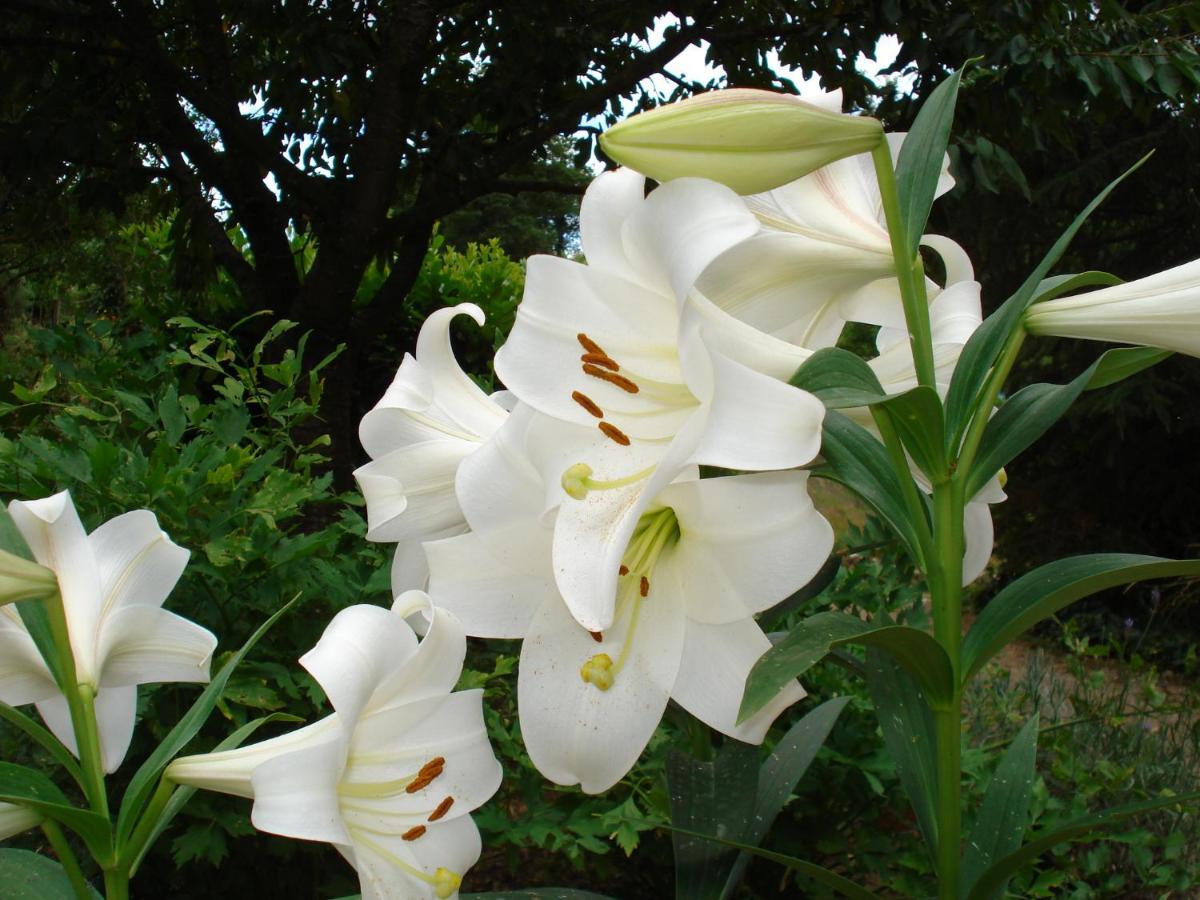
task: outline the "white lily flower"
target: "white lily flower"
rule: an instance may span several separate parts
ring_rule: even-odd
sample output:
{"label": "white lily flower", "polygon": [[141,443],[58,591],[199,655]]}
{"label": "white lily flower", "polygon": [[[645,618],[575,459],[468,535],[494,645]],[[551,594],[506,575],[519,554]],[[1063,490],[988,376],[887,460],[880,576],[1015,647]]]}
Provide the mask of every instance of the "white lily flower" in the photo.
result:
{"label": "white lily flower", "polygon": [[359,433],[361,442],[372,461],[353,472],[367,503],[368,540],[397,543],[392,572],[393,595],[424,585],[427,576],[420,542],[460,533],[466,526],[454,492],[454,479],[458,464],[499,427],[508,415],[503,405],[488,396],[459,368],[450,345],[449,326],[458,315],[468,315],[482,326],[485,314],[477,305],[466,303],[433,312],[421,326],[415,356],[406,354],[394,380],[378,403],[361,419]]}
{"label": "white lily flower", "polygon": [[[251,821],[260,831],[332,844],[358,870],[364,899],[454,897],[465,872],[481,853],[480,835],[469,814],[493,795],[503,775],[486,736],[480,689],[451,693],[461,673],[467,642],[456,617],[431,605],[423,591],[409,591],[399,597],[391,611],[366,604],[344,608],[330,622],[317,645],[299,661],[324,688],[336,712],[297,731],[239,749],[176,759],[165,774],[173,782],[254,799]],[[423,612],[432,622],[421,643],[402,618]]]}
{"label": "white lily flower", "polygon": [[[92,688],[104,769],[111,773],[120,765],[132,736],[136,710],[136,684],[159,682],[207,682],[216,637],[206,629],[160,607],[187,565],[188,551],[172,543],[150,511],[138,510],[113,518],[88,535],[81,524],[68,491],[37,501],[11,501],[8,511],[37,561],[55,573],[67,624],[78,684]],[[78,753],[68,705],[17,612],[10,606],[0,606],[0,700],[15,706],[34,702],[48,727],[73,752]]]}
{"label": "white lily flower", "polygon": [[36,827],[40,825],[44,818],[41,814],[21,805],[4,802],[0,802],[0,841]]}
{"label": "white lily flower", "polygon": [[[818,450],[824,410],[817,399],[708,348],[699,330],[679,317],[681,299],[710,260],[758,228],[736,195],[714,183],[689,178],[674,182],[642,197],[643,177],[624,170],[600,176],[588,190],[581,213],[581,230],[588,266],[550,257],[534,257],[529,262],[525,293],[511,337],[496,357],[496,372],[519,400],[551,418],[596,429],[575,456],[545,478],[552,485],[599,473],[608,492],[596,491],[592,501],[567,505],[556,526],[554,557],[559,586],[576,620],[590,631],[605,631],[613,623],[617,591],[616,564],[653,497],[690,466],[705,464],[743,470],[786,469],[809,462]],[[703,229],[691,229],[689,210],[709,209],[729,196],[726,217],[707,215]],[[478,489],[459,484],[459,497],[467,497]],[[575,545],[591,548],[591,555],[573,553]]]}
{"label": "white lily flower", "polygon": [[1190,262],[1147,277],[1078,295],[1041,302],[1030,307],[1025,317],[1025,329],[1034,335],[1051,335],[1150,346],[1200,357],[1200,259]]}
{"label": "white lily flower", "polygon": [[[739,740],[759,744],[778,713],[805,695],[794,682],[751,719],[738,725],[737,713],[747,673],[770,644],[752,616],[790,595],[812,577],[832,549],[833,531],[812,505],[807,493],[807,472],[788,471],[676,482],[655,494],[613,565],[617,599],[612,623],[601,632],[579,624],[556,583],[556,568],[591,561],[561,558],[556,525],[534,512],[514,514],[507,523],[483,527],[472,521],[471,533],[424,545],[430,558],[431,586],[443,604],[461,616],[469,634],[523,638],[518,683],[518,704],[524,742],[537,769],[558,784],[579,784],[589,793],[607,790],[631,768],[652,735],[670,698],[716,729]],[[498,453],[493,476],[519,494],[530,484],[518,471],[505,477]],[[578,555],[591,556],[593,546],[582,540],[573,546]],[[589,487],[587,492],[603,496],[611,492]],[[571,500],[557,512],[561,522]]]}

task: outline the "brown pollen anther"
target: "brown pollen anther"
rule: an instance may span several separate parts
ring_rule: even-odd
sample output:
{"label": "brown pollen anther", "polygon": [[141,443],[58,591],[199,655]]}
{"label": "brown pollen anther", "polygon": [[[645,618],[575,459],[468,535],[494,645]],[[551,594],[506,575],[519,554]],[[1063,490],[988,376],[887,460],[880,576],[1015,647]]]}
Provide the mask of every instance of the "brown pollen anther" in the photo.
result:
{"label": "brown pollen anther", "polygon": [[580,357],[582,362],[594,364],[616,372],[620,370],[619,364],[614,360],[606,355],[591,353],[585,353]]}
{"label": "brown pollen anther", "polygon": [[572,399],[581,406],[589,413],[597,418],[603,418],[604,414],[603,411],[597,404],[584,394],[578,391],[573,391],[571,395]]}
{"label": "brown pollen anther", "polygon": [[430,823],[439,820],[448,812],[454,801],[453,797],[446,796],[430,814],[427,819]]}
{"label": "brown pollen anther", "polygon": [[582,367],[584,373],[608,382],[631,394],[638,394],[640,389],[637,384],[625,377],[590,363],[584,363]]}
{"label": "brown pollen anther", "polygon": [[424,825],[417,825],[404,832],[401,836],[404,841],[413,841],[421,837],[427,830]]}
{"label": "brown pollen anther", "polygon": [[598,422],[598,428],[608,437],[620,445],[625,446],[629,446],[631,442],[629,437],[619,429],[607,422]]}
{"label": "brown pollen anther", "polygon": [[410,794],[415,793],[429,785],[437,776],[436,774],[427,776],[419,776],[406,786],[405,792]]}
{"label": "brown pollen anther", "polygon": [[624,576],[628,574],[629,570],[626,565],[622,564],[619,568],[619,576]]}
{"label": "brown pollen anther", "polygon": [[594,641],[598,642],[598,643],[603,641],[603,637],[602,632],[598,631],[588,631]]}
{"label": "brown pollen anther", "polygon": [[640,580],[639,590],[642,597],[647,597],[650,589],[650,584],[646,576],[642,576]]}
{"label": "brown pollen anther", "polygon": [[585,333],[577,333],[577,340],[586,352],[606,356],[607,354],[602,347],[591,339]]}
{"label": "brown pollen anther", "polygon": [[445,763],[445,758],[439,756],[432,759],[420,768],[418,776],[424,777],[428,775],[433,775],[440,774],[444,767]]}

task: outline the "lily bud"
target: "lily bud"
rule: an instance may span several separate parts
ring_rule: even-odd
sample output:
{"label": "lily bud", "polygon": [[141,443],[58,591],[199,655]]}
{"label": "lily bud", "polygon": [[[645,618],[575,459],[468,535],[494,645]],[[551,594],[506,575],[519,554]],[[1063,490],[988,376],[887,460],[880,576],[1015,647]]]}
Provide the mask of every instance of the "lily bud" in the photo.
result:
{"label": "lily bud", "polygon": [[0,841],[10,837],[36,827],[41,824],[44,818],[41,814],[23,806],[4,802],[0,802]]}
{"label": "lily bud", "polygon": [[0,605],[31,599],[42,599],[53,595],[58,588],[57,579],[53,571],[39,564],[22,558],[6,551],[0,549]]}
{"label": "lily bud", "polygon": [[1149,346],[1200,357],[1200,259],[1144,278],[1070,297],[1064,297],[1035,304],[1027,311],[1024,323],[1030,334],[1080,338]]}
{"label": "lily bud", "polygon": [[633,116],[600,136],[601,147],[615,160],[659,181],[691,176],[715,180],[744,195],[760,193],[791,182],[835,160],[872,150],[884,137],[881,123],[871,117],[846,115],[792,95],[753,89],[728,89],[710,92]]}

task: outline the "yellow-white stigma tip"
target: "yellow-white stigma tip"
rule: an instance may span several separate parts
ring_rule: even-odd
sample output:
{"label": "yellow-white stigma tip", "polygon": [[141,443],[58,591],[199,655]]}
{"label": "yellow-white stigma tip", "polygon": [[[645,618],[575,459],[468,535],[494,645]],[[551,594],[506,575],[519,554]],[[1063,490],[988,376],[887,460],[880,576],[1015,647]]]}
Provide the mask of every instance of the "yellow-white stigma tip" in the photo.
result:
{"label": "yellow-white stigma tip", "polygon": [[607,691],[612,685],[614,680],[613,661],[607,653],[600,653],[589,658],[580,669],[580,674],[583,681],[591,684],[601,691]]}
{"label": "yellow-white stigma tip", "polygon": [[561,484],[565,492],[574,499],[582,501],[587,497],[590,488],[589,482],[593,472],[592,468],[585,463],[577,463],[564,470],[561,480]]}
{"label": "yellow-white stigma tip", "polygon": [[440,867],[435,870],[432,884],[437,897],[445,900],[453,895],[460,887],[462,879],[460,875],[444,867]]}

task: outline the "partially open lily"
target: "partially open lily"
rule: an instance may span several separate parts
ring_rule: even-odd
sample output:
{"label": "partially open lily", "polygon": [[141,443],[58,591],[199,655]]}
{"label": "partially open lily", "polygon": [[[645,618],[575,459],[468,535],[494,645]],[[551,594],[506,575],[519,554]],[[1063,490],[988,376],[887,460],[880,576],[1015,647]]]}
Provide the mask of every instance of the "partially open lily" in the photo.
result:
{"label": "partially open lily", "polygon": [[[398,598],[391,611],[370,605],[348,606],[333,618],[315,647],[299,660],[322,686],[336,711],[305,728],[244,748],[176,759],[164,776],[174,782],[254,799],[251,820],[259,830],[296,838],[331,843],[357,869],[364,899],[456,897],[463,876],[482,851],[478,831],[469,813],[488,799],[501,783],[501,769],[490,747],[483,719],[481,690],[451,692],[461,673],[466,646],[462,627],[450,613],[432,607],[423,591],[409,591]],[[423,612],[432,624],[420,644],[403,617]]]}
{"label": "partially open lily", "polygon": [[[174,544],[160,528],[154,515],[146,510],[133,511],[107,521],[89,535],[84,531],[68,491],[37,501],[12,501],[7,509],[37,561],[55,573],[66,621],[77,682],[93,692],[104,770],[114,772],[126,753],[135,723],[137,684],[160,682],[207,682],[211,657],[217,642],[212,632],[160,607],[187,565],[188,551]],[[68,705],[14,607],[0,605],[0,699],[13,706],[34,702],[50,730],[73,751],[77,751]]]}

